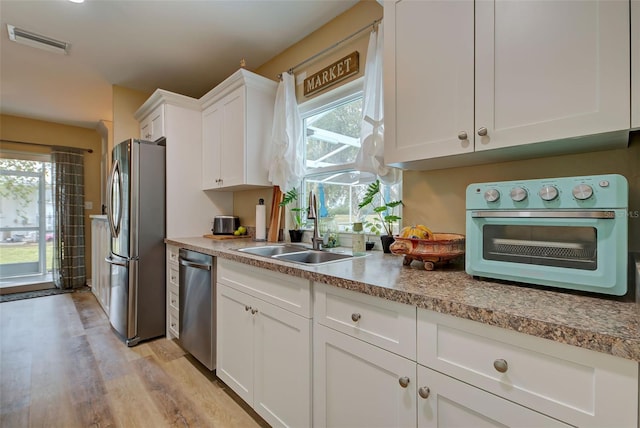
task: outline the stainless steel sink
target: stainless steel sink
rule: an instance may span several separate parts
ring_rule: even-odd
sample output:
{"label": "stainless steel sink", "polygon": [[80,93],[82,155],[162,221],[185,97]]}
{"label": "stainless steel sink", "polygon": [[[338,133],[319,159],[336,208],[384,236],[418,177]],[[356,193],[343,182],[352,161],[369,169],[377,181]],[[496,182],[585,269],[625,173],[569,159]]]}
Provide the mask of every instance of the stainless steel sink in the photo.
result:
{"label": "stainless steel sink", "polygon": [[292,262],[314,265],[323,264],[348,259],[353,258],[353,256],[349,254],[312,250],[307,250],[303,252],[284,254],[273,256],[275,258]]}
{"label": "stainless steel sink", "polygon": [[269,246],[249,247],[238,249],[238,251],[260,256],[269,257],[282,254],[298,252],[307,251],[307,248],[301,246],[291,245],[267,245]]}
{"label": "stainless steel sink", "polygon": [[302,246],[284,244],[286,245],[272,245],[241,248],[238,251],[254,255],[309,265],[319,265],[354,258],[351,254],[331,252],[326,251],[312,250]]}

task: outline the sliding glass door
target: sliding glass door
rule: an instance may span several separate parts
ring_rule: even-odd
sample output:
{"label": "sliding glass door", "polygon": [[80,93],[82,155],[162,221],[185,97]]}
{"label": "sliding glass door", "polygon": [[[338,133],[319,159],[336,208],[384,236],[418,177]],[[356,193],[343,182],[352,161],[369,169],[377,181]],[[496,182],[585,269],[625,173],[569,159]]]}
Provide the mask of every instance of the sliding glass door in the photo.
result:
{"label": "sliding glass door", "polygon": [[51,192],[51,169],[50,156],[13,153],[0,153],[0,284],[4,292],[9,287],[36,282],[49,282],[48,274],[51,270],[53,236],[53,210]]}

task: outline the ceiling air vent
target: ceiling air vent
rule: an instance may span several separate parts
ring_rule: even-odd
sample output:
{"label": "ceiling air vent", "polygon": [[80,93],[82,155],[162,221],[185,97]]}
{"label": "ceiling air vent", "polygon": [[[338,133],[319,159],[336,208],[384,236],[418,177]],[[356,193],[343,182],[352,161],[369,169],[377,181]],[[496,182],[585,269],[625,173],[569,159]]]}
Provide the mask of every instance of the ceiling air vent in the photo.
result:
{"label": "ceiling air vent", "polygon": [[24,30],[8,24],[7,27],[10,40],[26,45],[52,52],[62,54],[68,54],[71,44],[66,42],[60,41],[41,35]]}

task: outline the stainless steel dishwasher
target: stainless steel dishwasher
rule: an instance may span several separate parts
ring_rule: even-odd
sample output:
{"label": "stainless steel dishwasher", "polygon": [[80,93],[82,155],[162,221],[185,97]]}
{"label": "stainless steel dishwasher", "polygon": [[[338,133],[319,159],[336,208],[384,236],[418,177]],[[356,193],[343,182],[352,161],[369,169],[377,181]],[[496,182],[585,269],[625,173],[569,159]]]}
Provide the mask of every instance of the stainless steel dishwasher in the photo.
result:
{"label": "stainless steel dishwasher", "polygon": [[210,370],[214,370],[216,365],[216,320],[215,307],[215,258],[209,255],[183,249],[179,249],[179,342],[182,347]]}

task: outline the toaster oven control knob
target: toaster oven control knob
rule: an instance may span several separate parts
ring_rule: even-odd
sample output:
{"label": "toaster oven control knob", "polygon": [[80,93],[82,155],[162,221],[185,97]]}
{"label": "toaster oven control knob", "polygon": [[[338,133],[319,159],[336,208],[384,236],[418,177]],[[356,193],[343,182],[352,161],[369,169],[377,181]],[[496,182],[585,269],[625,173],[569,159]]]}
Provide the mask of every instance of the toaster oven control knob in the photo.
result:
{"label": "toaster oven control knob", "polygon": [[555,200],[558,196],[558,191],[556,187],[551,185],[548,185],[548,186],[541,187],[543,188],[539,191],[539,196],[545,201],[551,201]]}
{"label": "toaster oven control knob", "polygon": [[517,186],[512,189],[510,193],[511,199],[516,202],[520,202],[526,199],[527,197],[527,192],[524,188]]}
{"label": "toaster oven control knob", "polygon": [[577,185],[573,188],[572,193],[575,199],[580,200],[585,200],[589,198],[593,195],[593,188],[590,186],[586,184],[581,184]]}
{"label": "toaster oven control knob", "polygon": [[488,190],[484,193],[484,199],[488,202],[493,202],[497,201],[500,197],[500,194],[498,190],[493,188]]}

